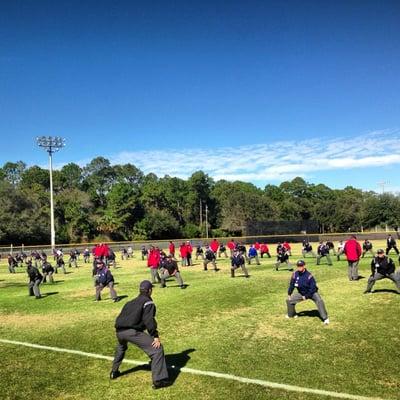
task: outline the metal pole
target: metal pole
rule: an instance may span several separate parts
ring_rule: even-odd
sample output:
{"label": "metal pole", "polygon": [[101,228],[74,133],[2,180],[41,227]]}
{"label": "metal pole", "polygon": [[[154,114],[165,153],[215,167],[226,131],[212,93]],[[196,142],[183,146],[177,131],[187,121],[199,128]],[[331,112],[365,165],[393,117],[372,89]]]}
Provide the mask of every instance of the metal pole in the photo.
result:
{"label": "metal pole", "polygon": [[199,210],[200,216],[200,230],[202,230],[202,202],[200,199],[199,204],[199,209],[200,211]]}
{"label": "metal pole", "polygon": [[55,236],[54,215],[54,209],[53,190],[52,169],[52,152],[50,148],[49,153],[49,163],[50,183],[50,204],[51,232],[51,246],[53,252],[55,248]]}
{"label": "metal pole", "polygon": [[206,237],[208,240],[208,206],[206,203],[205,210],[205,215],[206,221],[205,219],[206,229]]}

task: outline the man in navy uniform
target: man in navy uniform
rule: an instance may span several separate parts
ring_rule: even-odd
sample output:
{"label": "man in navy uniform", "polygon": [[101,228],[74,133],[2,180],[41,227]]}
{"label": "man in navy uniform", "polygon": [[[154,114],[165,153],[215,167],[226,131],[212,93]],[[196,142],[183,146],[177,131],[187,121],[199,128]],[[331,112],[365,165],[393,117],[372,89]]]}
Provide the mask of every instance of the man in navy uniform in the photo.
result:
{"label": "man in navy uniform", "polygon": [[[163,347],[160,341],[155,318],[156,311],[156,307],[151,297],[153,285],[150,281],[145,280],[140,283],[139,291],[140,290],[139,296],[125,304],[115,323],[116,333],[118,342],[110,376],[111,379],[117,379],[121,374],[118,368],[122,362],[129,343],[133,343],[147,354],[151,359],[151,365],[153,385],[154,390],[170,385]],[[145,329],[149,333],[144,333]]]}
{"label": "man in navy uniform", "polygon": [[329,254],[330,248],[322,241],[321,241],[317,249],[317,265],[321,264],[320,263],[321,258],[326,257],[327,261],[329,266],[332,266],[332,262]]}
{"label": "man in navy uniform", "polygon": [[248,278],[249,277],[248,272],[245,266],[245,259],[243,255],[238,251],[240,250],[235,249],[231,258],[231,277],[234,278],[235,276],[235,270],[240,267],[244,273],[246,278]]}
{"label": "man in navy uniform", "polygon": [[[315,280],[313,276],[305,267],[305,261],[299,259],[296,264],[297,265],[297,269],[292,275],[289,285],[287,303],[287,318],[292,318],[297,317],[295,309],[295,305],[300,302],[309,299],[313,300],[316,304],[321,317],[325,325],[329,325],[329,318],[323,301],[318,292],[318,288]],[[297,289],[297,293],[292,293],[296,287]]]}
{"label": "man in navy uniform", "polygon": [[392,280],[396,285],[398,291],[400,294],[400,275],[395,273],[395,265],[392,259],[387,257],[383,249],[378,249],[377,253],[371,263],[371,276],[369,277],[367,287],[364,293],[371,293],[373,287],[376,281],[386,278]]}

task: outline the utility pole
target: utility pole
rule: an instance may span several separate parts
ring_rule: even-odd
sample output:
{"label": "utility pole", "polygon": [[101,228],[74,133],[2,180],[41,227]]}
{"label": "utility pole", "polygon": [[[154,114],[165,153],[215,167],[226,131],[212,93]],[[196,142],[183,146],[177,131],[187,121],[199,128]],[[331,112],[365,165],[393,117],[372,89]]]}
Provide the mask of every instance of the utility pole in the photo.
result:
{"label": "utility pole", "polygon": [[45,136],[41,136],[36,138],[38,146],[44,148],[48,152],[49,156],[49,164],[50,186],[50,211],[51,233],[51,247],[53,251],[55,248],[55,237],[54,214],[53,186],[52,173],[52,168],[53,170],[52,161],[52,155],[63,147],[65,146],[65,139],[58,137]]}
{"label": "utility pole", "polygon": [[199,217],[200,227],[200,231],[202,231],[202,223],[203,225],[202,216],[202,201],[200,198],[199,203],[199,215],[200,219]]}
{"label": "utility pole", "polygon": [[206,230],[206,237],[208,240],[208,206],[206,202],[205,209],[205,216],[206,220],[205,218]]}

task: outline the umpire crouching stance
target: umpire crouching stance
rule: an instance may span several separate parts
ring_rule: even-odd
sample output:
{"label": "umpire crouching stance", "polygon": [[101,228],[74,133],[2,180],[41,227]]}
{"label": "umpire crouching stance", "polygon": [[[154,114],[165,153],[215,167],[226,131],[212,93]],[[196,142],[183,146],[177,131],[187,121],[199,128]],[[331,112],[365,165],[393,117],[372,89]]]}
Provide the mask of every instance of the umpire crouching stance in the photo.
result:
{"label": "umpire crouching stance", "polygon": [[[128,343],[133,343],[145,352],[151,359],[151,365],[153,385],[154,390],[170,385],[166,363],[163,348],[158,335],[157,324],[155,319],[156,307],[151,297],[153,286],[150,281],[145,280],[140,283],[140,292],[139,296],[125,304],[121,312],[117,318],[115,325],[118,342],[110,376],[111,379],[115,379],[120,376],[119,367],[124,357]],[[146,329],[148,333],[142,332]]]}
{"label": "umpire crouching stance", "polygon": [[[297,270],[292,275],[288,289],[287,310],[288,311],[287,318],[293,318],[297,316],[295,310],[295,305],[301,301],[309,299],[313,300],[316,304],[321,317],[325,325],[329,325],[329,319],[323,300],[319,294],[315,279],[310,272],[306,270],[304,260],[297,260]],[[298,293],[292,294],[295,288],[297,287]]]}
{"label": "umpire crouching stance", "polygon": [[393,260],[385,255],[384,249],[379,249],[376,256],[371,263],[371,276],[369,277],[367,287],[364,293],[371,293],[373,287],[376,281],[386,278],[392,280],[396,285],[399,295],[400,293],[400,274],[395,272],[395,266]]}

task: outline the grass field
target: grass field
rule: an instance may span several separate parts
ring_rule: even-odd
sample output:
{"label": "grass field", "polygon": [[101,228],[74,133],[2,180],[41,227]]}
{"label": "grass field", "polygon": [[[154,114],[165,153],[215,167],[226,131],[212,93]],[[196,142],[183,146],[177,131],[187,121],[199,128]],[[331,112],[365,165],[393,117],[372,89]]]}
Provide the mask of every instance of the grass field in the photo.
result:
{"label": "grass field", "polygon": [[[400,399],[400,295],[395,294],[395,285],[389,280],[378,281],[374,294],[364,295],[371,257],[367,256],[360,264],[360,273],[364,278],[357,282],[347,281],[347,261],[334,262],[334,267],[328,267],[325,261],[317,267],[314,259],[307,258],[308,268],[315,276],[332,324],[324,326],[315,311],[315,304],[309,300],[298,305],[299,319],[285,320],[287,288],[290,272],[285,270],[275,271],[272,266],[275,259],[261,259],[262,266],[249,266],[250,278],[230,278],[228,260],[218,260],[220,272],[203,271],[199,261],[195,266],[181,269],[184,281],[189,285],[186,290],[181,290],[172,279],[165,289],[155,288],[153,294],[157,307],[157,320],[168,363],[176,366],[171,372],[174,383],[171,387],[155,391],[151,387],[151,375],[147,367],[123,364],[121,370],[128,372],[113,382],[109,380],[110,361],[10,344],[0,343],[0,399],[101,399],[271,399],[312,400],[330,397],[317,394],[294,392],[179,371],[182,367],[215,372],[303,387],[384,399]],[[79,269],[68,269],[68,275],[58,274],[54,285],[42,284],[41,291],[45,297],[39,300],[28,296],[26,268],[18,268],[18,274],[9,275],[4,259],[0,266],[0,338],[112,356],[115,348],[114,320],[124,303],[136,295],[139,282],[151,276],[137,253],[133,260],[119,262],[118,268],[113,270],[118,296],[127,296],[118,303],[111,302],[107,288],[101,302],[94,302],[94,291],[90,267],[81,261]],[[148,358],[139,350],[131,345],[125,357],[147,364]],[[300,245],[294,245],[292,261],[300,257]],[[374,249],[384,243],[374,242]]]}

